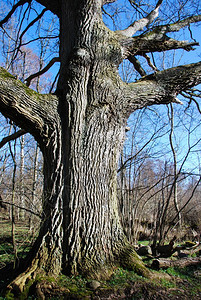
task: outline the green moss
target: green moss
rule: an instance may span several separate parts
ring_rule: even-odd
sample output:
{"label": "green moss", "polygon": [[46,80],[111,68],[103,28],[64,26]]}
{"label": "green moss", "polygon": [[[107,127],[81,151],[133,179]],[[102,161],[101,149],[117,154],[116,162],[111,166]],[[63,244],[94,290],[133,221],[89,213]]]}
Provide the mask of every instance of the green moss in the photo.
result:
{"label": "green moss", "polygon": [[29,280],[25,287],[24,291],[19,295],[18,299],[20,300],[24,300],[28,299],[29,291],[31,286],[33,285],[34,281],[33,280]]}
{"label": "green moss", "polygon": [[[156,273],[153,280],[139,276],[133,271],[126,270],[119,267],[114,272],[109,280],[100,281],[100,286],[96,291],[92,290],[88,287],[89,280],[82,276],[74,276],[70,277],[62,275],[56,278],[47,276],[37,277],[36,283],[49,282],[56,282],[52,287],[58,287],[57,292],[53,289],[52,293],[45,295],[51,299],[62,299],[67,296],[73,299],[93,299],[93,295],[107,298],[119,295],[118,296],[120,300],[121,295],[128,295],[128,298],[133,297],[132,299],[137,299],[146,298],[153,299],[152,296],[158,297],[157,299],[161,299],[160,296],[166,294],[169,296],[174,295],[183,297],[186,296],[190,299],[201,292],[200,281],[194,277],[195,271],[201,271],[199,267],[186,268],[182,270],[170,268],[166,271]],[[34,286],[34,282],[32,280],[26,287],[25,292],[20,295],[17,299],[21,300],[28,299],[35,299],[35,294],[31,295],[29,292],[32,285]],[[3,299],[10,300],[16,299],[14,295],[9,291]],[[171,277],[167,276],[166,272],[171,275]],[[186,278],[183,282],[182,278]]]}
{"label": "green moss", "polygon": [[16,79],[15,76],[14,76],[4,69],[5,68],[0,67],[0,77],[4,79],[13,79],[13,82],[16,86],[21,87],[22,87],[25,93],[29,96],[34,96],[38,98],[39,100],[41,97],[41,95],[32,89],[31,89],[24,84],[19,80]]}
{"label": "green moss", "polygon": [[36,96],[38,99],[39,95],[39,94],[32,89],[31,89],[24,84],[22,84],[24,89],[27,95],[28,94],[30,96]]}
{"label": "green moss", "polygon": [[23,83],[19,80],[16,79],[15,76],[14,76],[4,69],[5,68],[0,67],[0,77],[4,79],[14,79],[13,82],[16,86],[20,87],[24,87],[23,88],[26,94],[30,96],[34,96],[39,97],[39,94],[33,90],[28,87]]}
{"label": "green moss", "polygon": [[133,271],[129,271],[122,268],[118,268],[114,273],[112,277],[107,281],[107,285],[112,286],[110,287],[118,286],[116,287],[128,285],[128,282],[133,283],[131,282],[142,281],[147,280],[138,275]]}
{"label": "green moss", "polygon": [[134,271],[135,272],[139,275],[147,278],[151,276],[151,271],[147,269],[143,262],[134,250],[132,246],[128,245],[122,252],[120,256],[120,264],[123,268]]}
{"label": "green moss", "polygon": [[4,299],[9,300],[14,300],[15,298],[14,294],[10,291],[9,290],[6,294]]}
{"label": "green moss", "polygon": [[63,275],[59,276],[59,277],[57,282],[60,287],[64,287],[68,289],[70,292],[70,294],[74,296],[78,299],[84,299],[92,294],[92,290],[91,292],[88,288],[87,290],[87,279],[81,276],[74,276],[70,277]]}
{"label": "green moss", "polygon": [[10,78],[15,79],[15,76],[14,76],[4,69],[5,68],[0,67],[0,77],[1,77],[5,79]]}

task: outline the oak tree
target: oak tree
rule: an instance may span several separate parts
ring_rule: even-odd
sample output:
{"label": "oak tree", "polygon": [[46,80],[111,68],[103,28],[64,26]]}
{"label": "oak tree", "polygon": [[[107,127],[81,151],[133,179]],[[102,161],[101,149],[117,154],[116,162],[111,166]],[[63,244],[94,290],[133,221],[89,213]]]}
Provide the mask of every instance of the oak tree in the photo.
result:
{"label": "oak tree", "polygon": [[[27,78],[27,86],[18,80],[1,67],[0,72],[0,110],[5,117],[9,118],[27,132],[31,133],[38,143],[43,154],[44,166],[43,217],[38,238],[23,265],[24,271],[10,285],[22,291],[29,278],[33,279],[41,272],[58,274],[62,272],[66,274],[82,274],[96,278],[109,275],[116,265],[132,269],[143,275],[148,276],[149,272],[138,259],[134,250],[125,237],[118,214],[117,191],[117,169],[120,152],[124,142],[126,122],[130,114],[138,109],[155,104],[166,104],[172,102],[181,102],[176,98],[179,93],[201,82],[201,62],[159,71],[155,70],[152,74],[147,75],[135,56],[143,56],[147,58],[146,54],[175,49],[192,50],[197,43],[175,40],[170,34],[201,20],[201,15],[181,17],[172,23],[153,25],[163,4],[161,0],[145,15],[123,30],[112,31],[103,23],[104,6],[117,1],[114,0],[19,0],[1,21],[0,26],[3,28],[18,7],[36,2],[45,7],[43,13],[48,10],[58,17],[60,26],[59,45],[59,57],[50,62],[46,69],[56,61],[60,60],[60,73],[55,94],[40,94],[27,87],[34,76]],[[124,59],[129,60],[142,77],[135,82],[125,83],[118,74],[118,68]],[[131,6],[138,7],[137,1],[128,0]]]}

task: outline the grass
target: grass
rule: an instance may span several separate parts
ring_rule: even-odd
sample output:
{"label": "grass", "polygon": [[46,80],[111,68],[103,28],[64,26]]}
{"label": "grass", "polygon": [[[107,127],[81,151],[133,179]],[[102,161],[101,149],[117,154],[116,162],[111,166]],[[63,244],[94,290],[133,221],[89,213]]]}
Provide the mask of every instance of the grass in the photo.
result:
{"label": "grass", "polygon": [[[110,279],[110,280],[105,281],[101,281],[101,289],[100,289],[102,294],[114,292],[120,289],[124,289],[128,287],[133,283],[137,281],[140,282],[138,281],[144,282],[145,279],[140,276],[136,275],[134,272],[122,269],[123,268],[118,268],[114,273]],[[58,282],[60,286],[69,289],[70,293],[75,297],[83,299],[88,296],[92,295],[92,291],[89,286],[89,285],[91,281],[81,276],[75,276],[69,277],[62,275],[61,275]]]}
{"label": "grass", "polygon": [[[14,257],[12,241],[11,232],[11,222],[8,220],[0,220],[0,268],[4,267],[6,264],[14,261]],[[16,233],[15,235],[17,247],[17,253],[19,258],[20,258],[26,255],[26,254],[29,250],[32,242],[33,237],[32,236],[29,232],[29,228],[21,222],[17,222],[16,225]]]}
{"label": "grass", "polygon": [[120,286],[124,287],[128,282],[144,281],[147,280],[141,276],[137,275],[134,271],[130,271],[120,268],[118,268],[114,273],[109,281],[107,281],[107,285],[113,287]]}
{"label": "grass", "polygon": [[88,281],[84,278],[81,276],[75,276],[69,277],[62,275],[59,278],[58,282],[59,286],[63,288],[64,287],[69,290],[70,294],[78,299],[84,299],[92,294],[92,292],[91,290],[87,288],[87,285]]}
{"label": "grass", "polygon": [[[164,271],[163,272],[169,275],[170,275],[172,283],[176,284],[175,285],[175,289],[177,287],[181,289],[192,298],[193,297],[200,297],[201,295],[201,266],[199,265],[197,266],[191,266],[183,268],[175,268],[171,267]],[[169,283],[167,284],[170,284],[170,280]]]}
{"label": "grass", "polygon": [[150,241],[145,241],[147,240],[143,241],[138,241],[138,244],[141,246],[148,246],[150,243]]}

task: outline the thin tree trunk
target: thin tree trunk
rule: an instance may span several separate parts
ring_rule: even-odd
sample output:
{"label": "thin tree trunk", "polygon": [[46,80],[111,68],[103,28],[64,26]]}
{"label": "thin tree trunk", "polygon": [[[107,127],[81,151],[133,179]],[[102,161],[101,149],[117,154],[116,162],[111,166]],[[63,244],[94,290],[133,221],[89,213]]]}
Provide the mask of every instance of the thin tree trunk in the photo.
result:
{"label": "thin tree trunk", "polygon": [[[20,139],[20,168],[19,185],[20,193],[19,206],[23,207],[21,208],[25,207],[24,198],[24,137],[23,135]],[[18,211],[18,217],[19,221],[20,219],[24,220],[25,216],[24,210],[19,208]]]}
{"label": "thin tree trunk", "polygon": [[175,209],[178,216],[178,222],[180,228],[181,226],[181,222],[182,222],[180,209],[179,207],[177,193],[178,195],[177,180],[178,176],[177,171],[177,157],[175,149],[173,142],[174,126],[174,110],[173,105],[174,104],[170,103],[170,108],[169,119],[171,127],[170,133],[169,136],[170,145],[173,157],[174,178],[173,185],[174,185],[173,190],[173,196]]}
{"label": "thin tree trunk", "polygon": [[[34,157],[33,173],[32,184],[31,197],[31,201],[29,203],[29,209],[32,210],[34,205],[36,201],[36,190],[37,176],[38,160],[39,149],[38,145],[36,145]],[[30,212],[29,217],[29,230],[31,231],[33,226],[32,219],[32,215]]]}
{"label": "thin tree trunk", "polygon": [[15,235],[15,226],[16,228],[15,221],[15,202],[16,184],[16,171],[17,167],[16,158],[16,139],[14,142],[14,152],[13,152],[11,147],[11,143],[9,141],[9,147],[11,155],[13,161],[13,165],[12,184],[12,188],[11,207],[11,233],[13,249],[14,257],[14,270],[17,266],[18,260],[17,251],[17,247]]}

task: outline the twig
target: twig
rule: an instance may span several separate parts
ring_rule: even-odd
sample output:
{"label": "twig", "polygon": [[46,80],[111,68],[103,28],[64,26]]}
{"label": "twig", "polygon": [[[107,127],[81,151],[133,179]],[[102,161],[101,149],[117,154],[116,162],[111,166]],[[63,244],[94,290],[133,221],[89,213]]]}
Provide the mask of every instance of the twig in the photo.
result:
{"label": "twig", "polygon": [[41,215],[38,213],[33,212],[31,209],[28,209],[24,207],[22,207],[18,205],[5,201],[1,201],[2,204],[5,204],[16,207],[17,208],[24,210],[40,218],[41,220]]}
{"label": "twig", "polygon": [[43,74],[49,70],[55,62],[60,62],[60,58],[58,57],[54,57],[43,69],[38,72],[31,75],[26,79],[25,80],[26,85],[29,86],[31,82],[31,80],[32,80],[37,77]]}

